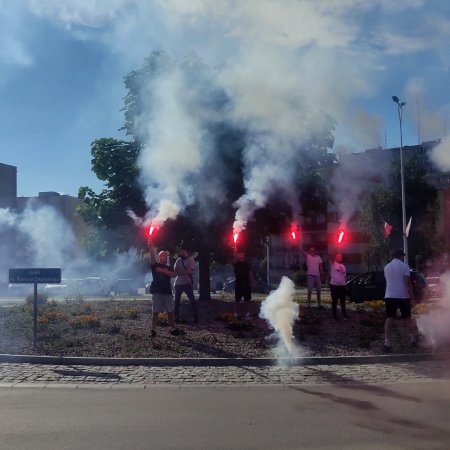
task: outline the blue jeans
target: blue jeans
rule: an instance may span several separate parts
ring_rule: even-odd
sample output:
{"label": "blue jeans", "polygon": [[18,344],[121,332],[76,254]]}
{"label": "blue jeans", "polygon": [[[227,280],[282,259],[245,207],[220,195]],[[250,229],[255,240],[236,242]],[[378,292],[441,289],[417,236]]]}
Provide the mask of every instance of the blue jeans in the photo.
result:
{"label": "blue jeans", "polygon": [[175,309],[174,307],[175,320],[179,320],[180,316],[180,302],[182,293],[184,292],[188,298],[190,302],[191,307],[194,317],[194,321],[198,322],[198,313],[196,300],[194,295],[193,288],[192,284],[184,284],[182,285],[175,285]]}

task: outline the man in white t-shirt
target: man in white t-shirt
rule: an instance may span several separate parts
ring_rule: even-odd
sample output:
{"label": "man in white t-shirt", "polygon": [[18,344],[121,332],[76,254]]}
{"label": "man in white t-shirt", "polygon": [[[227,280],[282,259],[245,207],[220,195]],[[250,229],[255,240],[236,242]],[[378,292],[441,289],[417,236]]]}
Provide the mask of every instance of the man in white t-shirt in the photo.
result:
{"label": "man in white t-shirt", "polygon": [[315,289],[317,297],[318,309],[325,309],[321,303],[321,285],[324,275],[322,258],[318,255],[314,246],[311,246],[308,251],[308,253],[303,252],[306,259],[307,273],[307,305],[309,309],[311,305],[311,298],[313,290]]}
{"label": "man in white t-shirt", "polygon": [[403,260],[405,253],[401,249],[394,252],[392,261],[385,266],[384,273],[386,280],[385,305],[386,310],[385,333],[385,337],[384,352],[391,352],[391,344],[390,339],[393,321],[396,316],[397,310],[400,310],[402,319],[405,320],[409,332],[411,344],[417,346],[416,335],[416,329],[411,317],[411,309],[414,305],[414,295],[410,272],[410,268]]}

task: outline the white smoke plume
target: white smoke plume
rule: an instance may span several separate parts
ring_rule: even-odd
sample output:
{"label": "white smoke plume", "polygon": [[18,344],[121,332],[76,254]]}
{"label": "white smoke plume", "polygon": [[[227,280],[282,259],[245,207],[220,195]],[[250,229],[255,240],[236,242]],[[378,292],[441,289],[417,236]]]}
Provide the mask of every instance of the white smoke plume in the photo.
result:
{"label": "white smoke plume", "polygon": [[10,264],[14,259],[15,254],[20,253],[21,247],[25,246],[32,259],[28,261],[31,266],[46,267],[60,267],[66,262],[68,257],[75,257],[74,250],[76,247],[76,241],[72,231],[68,225],[58,214],[55,209],[49,206],[44,206],[37,209],[28,207],[21,213],[16,213],[4,208],[0,209],[0,230],[7,228],[18,231],[23,238],[18,241],[19,248],[11,249],[13,251],[6,257]]}
{"label": "white smoke plume", "polygon": [[450,320],[450,272],[447,272],[441,275],[440,280],[442,292],[441,297],[435,308],[425,315],[420,315],[417,319],[418,328],[425,338],[431,342],[433,348],[437,348],[441,346],[450,344],[450,330],[448,325]]}
{"label": "white smoke plume", "polygon": [[[133,278],[138,275],[136,271],[136,264],[143,266],[143,261],[133,252],[118,254],[107,262],[101,264],[99,261],[89,260],[77,241],[70,226],[62,216],[51,206],[38,206],[29,205],[21,212],[13,211],[7,208],[0,208],[0,285],[7,286],[8,280],[8,270],[12,268],[40,268],[57,267],[62,269],[62,278],[81,279],[89,276],[104,278],[111,286],[117,278]],[[142,271],[144,274],[145,266]]]}
{"label": "white smoke plume", "polygon": [[343,147],[339,147],[336,151],[339,163],[337,167],[335,168],[331,182],[333,186],[339,214],[339,221],[344,226],[351,220],[354,213],[359,209],[362,199],[366,193],[372,191],[374,187],[379,186],[379,180],[385,178],[389,173],[389,158],[381,158],[377,150],[375,156],[369,151],[365,152],[355,153],[351,149]]}
{"label": "white smoke plume", "polygon": [[450,171],[450,138],[445,138],[435,147],[431,150],[430,154],[430,158],[437,168],[443,171]]}
{"label": "white smoke plume", "polygon": [[286,277],[283,277],[277,289],[269,294],[269,296],[262,302],[261,306],[260,317],[268,321],[279,339],[279,344],[276,350],[277,357],[287,356],[288,357],[298,357],[300,353],[299,349],[294,340],[293,333],[293,325],[295,320],[298,316],[299,310],[298,304],[293,301],[295,293],[295,287],[293,281]]}
{"label": "white smoke plume", "polygon": [[[178,60],[193,49],[212,67],[219,67],[215,81],[226,93],[231,101],[226,120],[248,131],[245,154],[245,195],[237,201],[236,228],[243,227],[257,208],[264,206],[274,191],[291,192],[296,166],[301,163],[296,152],[310,137],[324,129],[323,112],[335,118],[347,137],[338,129],[337,134],[346,145],[373,147],[380,144],[380,120],[357,105],[385,93],[387,80],[409,54],[428,51],[446,55],[449,34],[446,19],[447,3],[404,0],[395,1],[327,0],[248,0],[241,2],[234,0],[112,0],[108,2],[97,0],[27,0],[16,7],[26,9],[25,17],[31,13],[62,27],[81,40],[94,40],[107,48],[109,54],[116,55],[118,77],[136,68],[153,49],[164,49]],[[147,142],[141,158],[142,170],[151,217],[161,222],[177,214],[196,199],[197,192],[212,192],[212,187],[196,176],[207,159],[208,147],[204,124],[208,111],[198,107],[197,96],[176,72],[158,83],[158,115],[141,118],[140,129]],[[27,55],[26,45],[17,38],[13,44]],[[288,197],[287,201],[294,205],[296,200]]]}
{"label": "white smoke plume", "polygon": [[201,166],[202,157],[205,153],[202,124],[204,120],[204,111],[196,108],[198,100],[196,94],[183,78],[179,68],[175,67],[172,73],[165,73],[161,79],[152,80],[152,93],[151,97],[152,107],[152,114],[139,117],[137,129],[147,143],[140,155],[141,180],[146,189],[146,197],[147,203],[151,208],[148,215],[156,225],[160,225],[168,219],[175,218],[182,208],[192,203],[194,199],[193,187],[187,179],[197,173]]}

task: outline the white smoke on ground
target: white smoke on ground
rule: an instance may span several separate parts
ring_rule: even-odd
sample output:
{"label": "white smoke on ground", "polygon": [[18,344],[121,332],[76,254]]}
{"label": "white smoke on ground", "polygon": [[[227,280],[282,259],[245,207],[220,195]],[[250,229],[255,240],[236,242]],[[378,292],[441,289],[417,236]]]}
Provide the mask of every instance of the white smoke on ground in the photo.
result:
{"label": "white smoke on ground", "polygon": [[450,344],[450,329],[449,325],[450,321],[450,271],[441,275],[440,279],[441,291],[441,297],[436,305],[427,314],[418,316],[417,322],[419,330],[432,345],[434,349],[441,346]]}
{"label": "white smoke on ground", "polygon": [[443,171],[450,171],[450,138],[446,137],[448,138],[443,139],[440,144],[439,144],[431,150],[430,157],[431,161],[435,164],[436,167]]}
{"label": "white smoke on ground", "polygon": [[293,301],[295,293],[295,287],[292,280],[284,276],[276,290],[270,293],[268,297],[262,302],[261,306],[260,317],[268,321],[270,325],[273,329],[279,341],[275,351],[276,358],[292,358],[300,356],[300,349],[294,340],[293,331],[293,325],[299,313],[299,305]]}

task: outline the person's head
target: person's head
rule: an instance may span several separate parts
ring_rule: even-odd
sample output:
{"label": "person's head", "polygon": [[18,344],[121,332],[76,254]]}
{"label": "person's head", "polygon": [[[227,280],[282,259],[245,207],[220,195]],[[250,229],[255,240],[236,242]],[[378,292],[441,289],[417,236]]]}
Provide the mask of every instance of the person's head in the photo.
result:
{"label": "person's head", "polygon": [[310,246],[308,252],[311,255],[316,255],[317,252],[315,247],[314,246]]}
{"label": "person's head", "polygon": [[340,253],[336,253],[335,256],[335,258],[334,258],[337,263],[342,263],[343,257],[342,259],[342,254]]}
{"label": "person's head", "polygon": [[402,260],[404,258],[405,254],[403,250],[401,249],[397,249],[393,254],[393,258]]}
{"label": "person's head", "polygon": [[160,251],[158,255],[159,257],[159,262],[163,264],[167,264],[167,263],[169,259],[169,253],[166,251]]}
{"label": "person's head", "polygon": [[185,248],[181,248],[178,253],[180,258],[185,259],[189,256],[189,253],[187,249]]}

